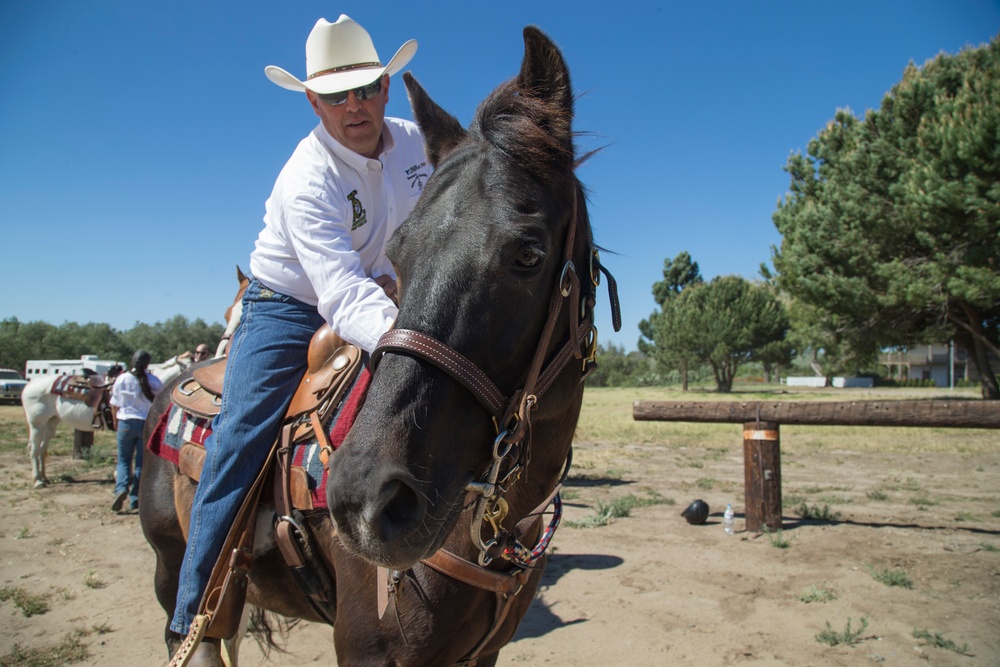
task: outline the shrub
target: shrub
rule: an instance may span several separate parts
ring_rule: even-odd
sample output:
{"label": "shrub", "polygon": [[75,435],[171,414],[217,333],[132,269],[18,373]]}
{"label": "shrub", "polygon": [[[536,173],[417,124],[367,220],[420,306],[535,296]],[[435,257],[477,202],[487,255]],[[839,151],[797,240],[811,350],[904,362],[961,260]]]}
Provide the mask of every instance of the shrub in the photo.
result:
{"label": "shrub", "polygon": [[890,587],[901,587],[909,589],[913,587],[912,581],[904,570],[900,568],[896,568],[892,569],[886,568],[876,571],[872,566],[868,565],[868,570],[873,578],[883,584]]}
{"label": "shrub", "polygon": [[811,586],[808,590],[799,595],[798,599],[806,604],[815,603],[824,603],[832,601],[836,599],[836,594],[831,590],[824,587],[819,589],[815,586]]}

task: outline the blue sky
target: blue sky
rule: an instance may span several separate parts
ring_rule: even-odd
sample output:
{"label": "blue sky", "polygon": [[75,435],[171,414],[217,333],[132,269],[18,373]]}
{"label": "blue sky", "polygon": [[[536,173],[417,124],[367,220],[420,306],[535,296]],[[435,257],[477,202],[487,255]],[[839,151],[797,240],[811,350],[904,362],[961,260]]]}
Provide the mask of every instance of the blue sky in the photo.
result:
{"label": "blue sky", "polygon": [[[303,76],[305,39],[316,20],[346,13],[368,29],[384,61],[409,37],[419,40],[419,50],[408,67],[440,105],[467,124],[480,100],[499,83],[517,73],[523,51],[521,28],[534,23],[563,48],[578,95],[576,124],[582,149],[604,148],[578,172],[590,192],[590,212],[598,243],[612,251],[603,258],[620,283],[624,331],[613,335],[606,299],[599,304],[600,340],[635,349],[639,322],[655,309],[650,286],[662,278],[663,260],[688,250],[706,278],[732,273],[754,278],[779,239],[770,217],[790,184],[783,167],[792,152],[802,151],[840,107],[860,113],[877,106],[908,65],[987,42],[1000,31],[1000,4],[995,0],[931,0],[821,3],[800,1],[618,2],[511,0],[501,3],[445,1],[344,3],[183,0],[42,0],[0,3],[0,269],[6,286],[0,294],[0,318],[109,323],[120,330],[180,315],[219,322],[235,291],[235,265],[246,267],[274,179],[296,144],[317,122],[303,95],[277,88],[264,77],[263,68],[272,63]],[[389,115],[411,117],[401,80],[396,77],[390,91]]]}

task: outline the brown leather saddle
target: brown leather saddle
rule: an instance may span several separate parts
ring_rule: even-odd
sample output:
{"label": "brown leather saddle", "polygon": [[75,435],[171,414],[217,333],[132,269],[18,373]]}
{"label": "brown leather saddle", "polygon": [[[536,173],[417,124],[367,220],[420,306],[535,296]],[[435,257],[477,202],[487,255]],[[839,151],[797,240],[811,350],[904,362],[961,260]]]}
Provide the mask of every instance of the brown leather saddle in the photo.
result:
{"label": "brown leather saddle", "polygon": [[59,395],[66,399],[81,401],[91,409],[93,414],[92,425],[94,429],[107,428],[111,431],[113,424],[109,402],[110,394],[113,383],[106,382],[98,376],[73,375],[65,379],[59,378],[53,386],[52,393]]}
{"label": "brown leather saddle", "polygon": [[[321,424],[329,415],[329,411],[336,407],[336,401],[330,400],[339,396],[360,369],[362,354],[360,349],[342,339],[327,325],[323,325],[314,335],[309,346],[307,360],[307,371],[293,396],[285,417],[286,422],[317,412]],[[171,397],[175,405],[195,415],[206,418],[212,418],[220,412],[223,387],[227,359],[224,357],[194,369],[192,376],[181,382],[174,388]],[[305,427],[297,430],[295,442],[311,437],[313,424],[311,418]]]}
{"label": "brown leather saddle", "polygon": [[[343,399],[362,367],[363,351],[338,336],[327,324],[313,335],[307,354],[307,370],[293,396],[285,415],[280,437],[274,444],[264,468],[259,474],[230,530],[201,605],[209,636],[227,638],[235,634],[246,593],[247,578],[253,558],[252,548],[257,506],[268,480],[272,483],[276,517],[275,537],[280,551],[316,610],[332,624],[332,612],[329,607],[332,588],[324,567],[312,553],[309,535],[303,532],[297,508],[312,509],[311,499],[305,472],[291,465],[294,444],[315,437],[320,444],[322,465],[327,466],[332,449],[324,424]],[[227,359],[223,358],[194,369],[191,376],[175,386],[170,399],[181,409],[204,418],[212,418],[220,412]],[[178,461],[179,471],[197,482],[206,456],[202,445],[184,443]]]}

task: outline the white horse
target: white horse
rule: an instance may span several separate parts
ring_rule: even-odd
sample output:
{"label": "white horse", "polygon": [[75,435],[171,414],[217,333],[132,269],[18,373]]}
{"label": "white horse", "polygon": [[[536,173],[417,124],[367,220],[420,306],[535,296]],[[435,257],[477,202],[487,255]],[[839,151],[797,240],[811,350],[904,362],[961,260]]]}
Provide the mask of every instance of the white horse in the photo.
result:
{"label": "white horse", "polygon": [[193,356],[190,351],[186,351],[163,362],[156,364],[149,364],[148,370],[160,380],[165,385],[178,376],[193,363]]}
{"label": "white horse", "polygon": [[[46,459],[49,445],[55,435],[57,427],[61,421],[76,431],[93,432],[95,418],[94,409],[81,400],[52,393],[53,386],[60,375],[34,377],[24,388],[21,401],[29,427],[28,451],[32,464],[32,473],[35,488],[42,488],[49,483],[45,470]],[[185,352],[159,364],[149,364],[149,370],[165,384],[179,375],[193,363],[191,352]]]}
{"label": "white horse", "polygon": [[33,479],[35,488],[42,488],[49,483],[45,471],[45,466],[49,443],[55,435],[56,428],[61,420],[75,430],[90,432],[94,431],[94,409],[81,400],[67,398],[62,395],[52,393],[53,384],[63,375],[34,377],[25,387],[22,394],[22,403],[29,426],[28,452],[31,458]]}
{"label": "white horse", "polygon": [[[94,411],[81,400],[68,398],[52,393],[52,385],[60,375],[35,377],[25,387],[22,394],[22,403],[29,426],[28,452],[32,462],[32,471],[35,488],[42,488],[49,483],[45,473],[45,464],[49,444],[54,436],[58,425],[62,420],[73,429],[87,432],[94,431]],[[237,267],[239,287],[234,303],[227,308],[225,315],[227,326],[225,334],[219,344],[217,356],[223,356],[228,342],[241,316],[241,301],[249,280]],[[159,364],[150,364],[148,368],[165,385],[178,376],[193,363],[192,352],[184,352]]]}

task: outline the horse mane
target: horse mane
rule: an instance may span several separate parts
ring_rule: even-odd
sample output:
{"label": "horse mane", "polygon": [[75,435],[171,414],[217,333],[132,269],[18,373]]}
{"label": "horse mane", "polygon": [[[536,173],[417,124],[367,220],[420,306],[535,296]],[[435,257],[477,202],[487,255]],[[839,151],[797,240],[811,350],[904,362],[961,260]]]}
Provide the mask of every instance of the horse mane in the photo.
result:
{"label": "horse mane", "polygon": [[510,160],[555,187],[571,187],[574,183],[575,150],[573,145],[571,128],[572,110],[567,111],[537,96],[523,94],[515,81],[511,80],[497,87],[479,106],[470,126],[470,131],[493,146]]}

